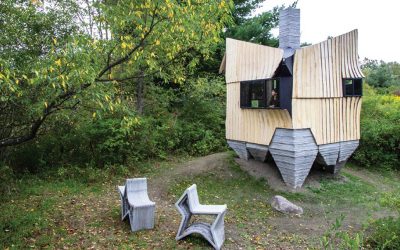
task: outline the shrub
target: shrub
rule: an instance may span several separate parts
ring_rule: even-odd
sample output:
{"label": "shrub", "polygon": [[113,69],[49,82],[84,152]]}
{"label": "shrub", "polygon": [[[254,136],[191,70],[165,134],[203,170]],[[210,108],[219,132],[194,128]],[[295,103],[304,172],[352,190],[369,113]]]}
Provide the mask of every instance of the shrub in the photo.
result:
{"label": "shrub", "polygon": [[373,232],[368,236],[366,240],[366,245],[371,248],[376,249],[400,249],[400,218],[387,217],[387,218],[380,219],[376,221],[370,226],[370,230]]}
{"label": "shrub", "polygon": [[[189,80],[187,84],[176,89],[164,86],[151,85],[147,86],[144,115],[138,115],[128,110],[119,110],[103,112],[94,117],[90,108],[86,110],[77,110],[75,116],[68,115],[68,119],[61,115],[50,124],[45,125],[51,127],[47,133],[30,142],[12,148],[8,153],[7,161],[16,173],[29,172],[37,172],[46,168],[55,169],[62,167],[59,171],[60,175],[69,178],[71,173],[65,169],[86,168],[92,167],[103,168],[116,165],[126,165],[153,158],[165,158],[170,154],[204,155],[224,149],[225,145],[224,121],[225,115],[225,87],[222,78],[218,77],[207,76]],[[81,172],[82,177],[86,174]]]}
{"label": "shrub", "polygon": [[400,170],[400,97],[392,95],[377,95],[375,91],[367,86],[366,90],[366,94],[363,100],[361,119],[361,136],[360,145],[353,158],[362,165],[367,167],[383,169],[381,168]]}
{"label": "shrub", "polygon": [[[365,245],[370,248],[379,249],[400,249],[400,218],[387,217],[387,218],[378,219],[369,225],[370,235],[366,238]],[[400,211],[400,195],[398,191],[384,192],[380,201],[381,205],[384,206],[389,207],[397,211]]]}
{"label": "shrub", "polygon": [[332,223],[321,238],[320,241],[320,249],[338,249],[355,250],[362,249],[363,239],[363,232],[351,234],[345,231],[341,230],[342,224],[345,217],[342,214],[340,217],[336,218],[334,223]]}
{"label": "shrub", "polygon": [[14,178],[14,176],[13,172],[11,168],[5,165],[3,165],[0,161],[0,194],[6,193],[10,193],[11,188],[11,184]]}

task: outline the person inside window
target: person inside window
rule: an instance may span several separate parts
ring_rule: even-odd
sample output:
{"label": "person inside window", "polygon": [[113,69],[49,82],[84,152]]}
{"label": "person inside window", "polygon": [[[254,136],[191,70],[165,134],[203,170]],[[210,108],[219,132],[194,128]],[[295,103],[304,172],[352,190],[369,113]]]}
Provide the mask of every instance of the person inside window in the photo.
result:
{"label": "person inside window", "polygon": [[268,106],[272,108],[279,107],[280,104],[279,101],[278,93],[276,89],[273,89],[271,93],[271,98]]}

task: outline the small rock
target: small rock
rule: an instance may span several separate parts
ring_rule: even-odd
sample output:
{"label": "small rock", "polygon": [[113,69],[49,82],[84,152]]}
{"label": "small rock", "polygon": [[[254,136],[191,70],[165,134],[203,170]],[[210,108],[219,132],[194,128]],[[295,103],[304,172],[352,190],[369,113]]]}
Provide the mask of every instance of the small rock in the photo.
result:
{"label": "small rock", "polygon": [[299,206],[296,205],[292,203],[282,196],[277,195],[273,197],[271,204],[272,207],[278,211],[279,211],[286,214],[292,214],[299,215],[303,214],[303,209]]}

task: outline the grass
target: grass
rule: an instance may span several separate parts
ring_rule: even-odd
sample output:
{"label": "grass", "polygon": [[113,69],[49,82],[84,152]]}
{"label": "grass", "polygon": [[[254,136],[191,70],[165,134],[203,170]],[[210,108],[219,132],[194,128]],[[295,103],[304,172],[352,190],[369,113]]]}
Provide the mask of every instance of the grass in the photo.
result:
{"label": "grass", "polygon": [[[318,187],[310,187],[301,193],[277,192],[271,189],[264,180],[256,180],[240,169],[230,155],[227,159],[213,169],[199,174],[188,174],[171,180],[164,191],[166,197],[162,198],[157,194],[157,217],[155,229],[131,234],[128,222],[121,223],[118,197],[114,186],[121,184],[124,178],[144,175],[154,181],[163,182],[172,176],[177,169],[183,169],[182,163],[188,161],[188,157],[178,157],[162,162],[150,161],[140,165],[127,167],[115,166],[107,170],[77,170],[73,168],[37,176],[24,176],[17,180],[15,187],[0,198],[0,248],[18,249],[23,248],[113,248],[124,249],[157,248],[200,249],[207,248],[208,244],[201,237],[188,237],[185,241],[176,242],[174,238],[180,217],[172,205],[192,182],[197,184],[200,200],[203,204],[228,204],[228,212],[225,219],[226,233],[225,247],[229,249],[246,248],[289,248],[295,246],[299,248],[319,248],[319,239],[334,219],[344,214],[343,228],[348,231],[358,230],[355,225],[360,225],[384,210],[390,212],[398,203],[398,194],[400,187],[398,176],[369,173],[379,184],[370,183],[367,179],[343,171],[343,179],[331,178],[323,179]],[[270,197],[280,194],[304,207],[306,213],[301,217],[293,217],[281,214],[273,210],[269,204]]]}

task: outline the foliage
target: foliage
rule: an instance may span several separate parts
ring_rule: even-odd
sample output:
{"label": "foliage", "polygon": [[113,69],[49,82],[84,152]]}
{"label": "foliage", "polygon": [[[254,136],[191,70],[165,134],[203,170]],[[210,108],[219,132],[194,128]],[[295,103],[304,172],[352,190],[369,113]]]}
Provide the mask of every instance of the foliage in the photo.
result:
{"label": "foliage", "polygon": [[384,88],[391,87],[397,89],[395,90],[400,90],[400,64],[397,62],[389,62],[387,63],[383,61],[372,60],[365,58],[362,64],[362,69],[366,76],[366,81],[370,85],[374,87],[380,88]]}
{"label": "foliage", "polygon": [[[378,249],[400,249],[400,217],[387,217],[385,218],[377,219],[370,224],[369,227],[370,234],[368,236],[365,241],[365,245],[371,248]],[[382,195],[380,202],[383,205],[394,209],[398,212],[400,212],[400,198],[399,189],[391,192],[387,192]]]}
{"label": "foliage", "polygon": [[115,109],[113,113],[99,112],[99,116],[93,117],[91,111],[79,109],[75,114],[68,114],[68,119],[64,119],[63,111],[55,117],[54,123],[47,123],[52,129],[47,133],[32,141],[13,148],[8,151],[7,161],[15,173],[36,173],[47,168],[73,168],[77,166],[89,168],[95,167],[102,168],[117,165],[125,165],[153,158],[164,158],[169,154],[174,153],[196,155],[203,155],[217,151],[224,150],[225,146],[224,118],[225,114],[225,86],[222,77],[207,76],[189,80],[191,81],[179,90],[167,89],[163,86],[150,85],[146,94],[146,101],[145,112],[143,116],[135,116],[125,109]]}
{"label": "foliage", "polygon": [[376,249],[400,249],[400,218],[386,217],[388,218],[383,218],[376,221],[370,225],[372,233],[366,239],[365,244],[370,247]]}
{"label": "foliage", "polygon": [[[225,36],[227,37],[274,47],[278,47],[279,43],[277,38],[272,34],[272,30],[278,26],[279,20],[279,11],[285,7],[284,5],[275,7],[271,10],[252,17],[249,14],[259,5],[260,1],[254,0],[250,0],[244,1],[240,0],[238,1],[234,1],[235,5],[235,11],[233,11],[234,19],[235,23],[228,27],[227,28]],[[295,8],[297,4],[297,1],[295,1],[289,6]]]}
{"label": "foliage", "polygon": [[383,196],[380,201],[382,205],[396,209],[398,211],[400,211],[400,193],[395,191],[393,192],[388,192],[383,194]]}
{"label": "foliage", "polygon": [[11,193],[11,185],[10,185],[14,180],[14,173],[12,169],[9,166],[5,165],[3,165],[0,161],[0,194],[5,193]]}
{"label": "foliage", "polygon": [[398,96],[390,95],[378,95],[375,90],[367,85],[365,85],[361,118],[361,136],[360,145],[353,158],[362,165],[368,167],[400,170],[400,99]]}
{"label": "foliage", "polygon": [[[0,147],[12,146],[33,139],[46,121],[62,110],[76,108],[88,100],[98,104],[99,109],[112,111],[118,106],[124,105],[124,99],[118,98],[120,84],[142,77],[157,77],[164,80],[183,83],[187,74],[193,71],[198,63],[200,57],[209,57],[216,43],[220,42],[220,33],[225,25],[230,22],[230,1],[208,1],[198,0],[186,2],[176,1],[155,1],[145,0],[139,1],[121,0],[115,3],[99,1],[94,1],[93,6],[99,10],[94,18],[99,27],[103,27],[110,39],[99,39],[86,33],[75,26],[65,29],[65,24],[73,24],[77,17],[69,15],[78,9],[67,6],[60,8],[53,4],[41,5],[38,0],[27,4],[8,0],[1,3],[0,17],[4,20],[15,20],[16,24],[11,26],[3,31],[0,40],[6,40],[8,45],[1,48],[2,54],[0,61],[1,116]],[[27,27],[21,31],[25,39],[20,41],[18,34],[20,26]],[[16,61],[20,54],[29,57],[28,61]],[[39,32],[41,41],[37,42],[38,32],[43,29],[47,32]],[[2,26],[9,23],[1,21]],[[58,16],[64,22],[58,22]]]}
{"label": "foliage", "polygon": [[234,9],[232,13],[233,15],[235,24],[239,25],[245,22],[250,16],[254,10],[258,8],[263,1],[261,0],[234,0]]}
{"label": "foliage", "polygon": [[331,225],[321,238],[320,243],[322,249],[340,249],[353,250],[357,250],[362,248],[363,240],[363,233],[356,233],[352,235],[345,231],[341,230],[342,225],[344,218],[343,214],[340,217],[336,218],[335,222],[331,224]]}
{"label": "foliage", "polygon": [[272,29],[277,27],[278,25],[279,12],[280,8],[276,7],[271,11],[265,12],[257,16],[248,19],[239,25],[234,26],[227,30],[226,36],[228,37],[260,44],[276,47],[278,46],[278,38],[274,37],[271,31]]}

